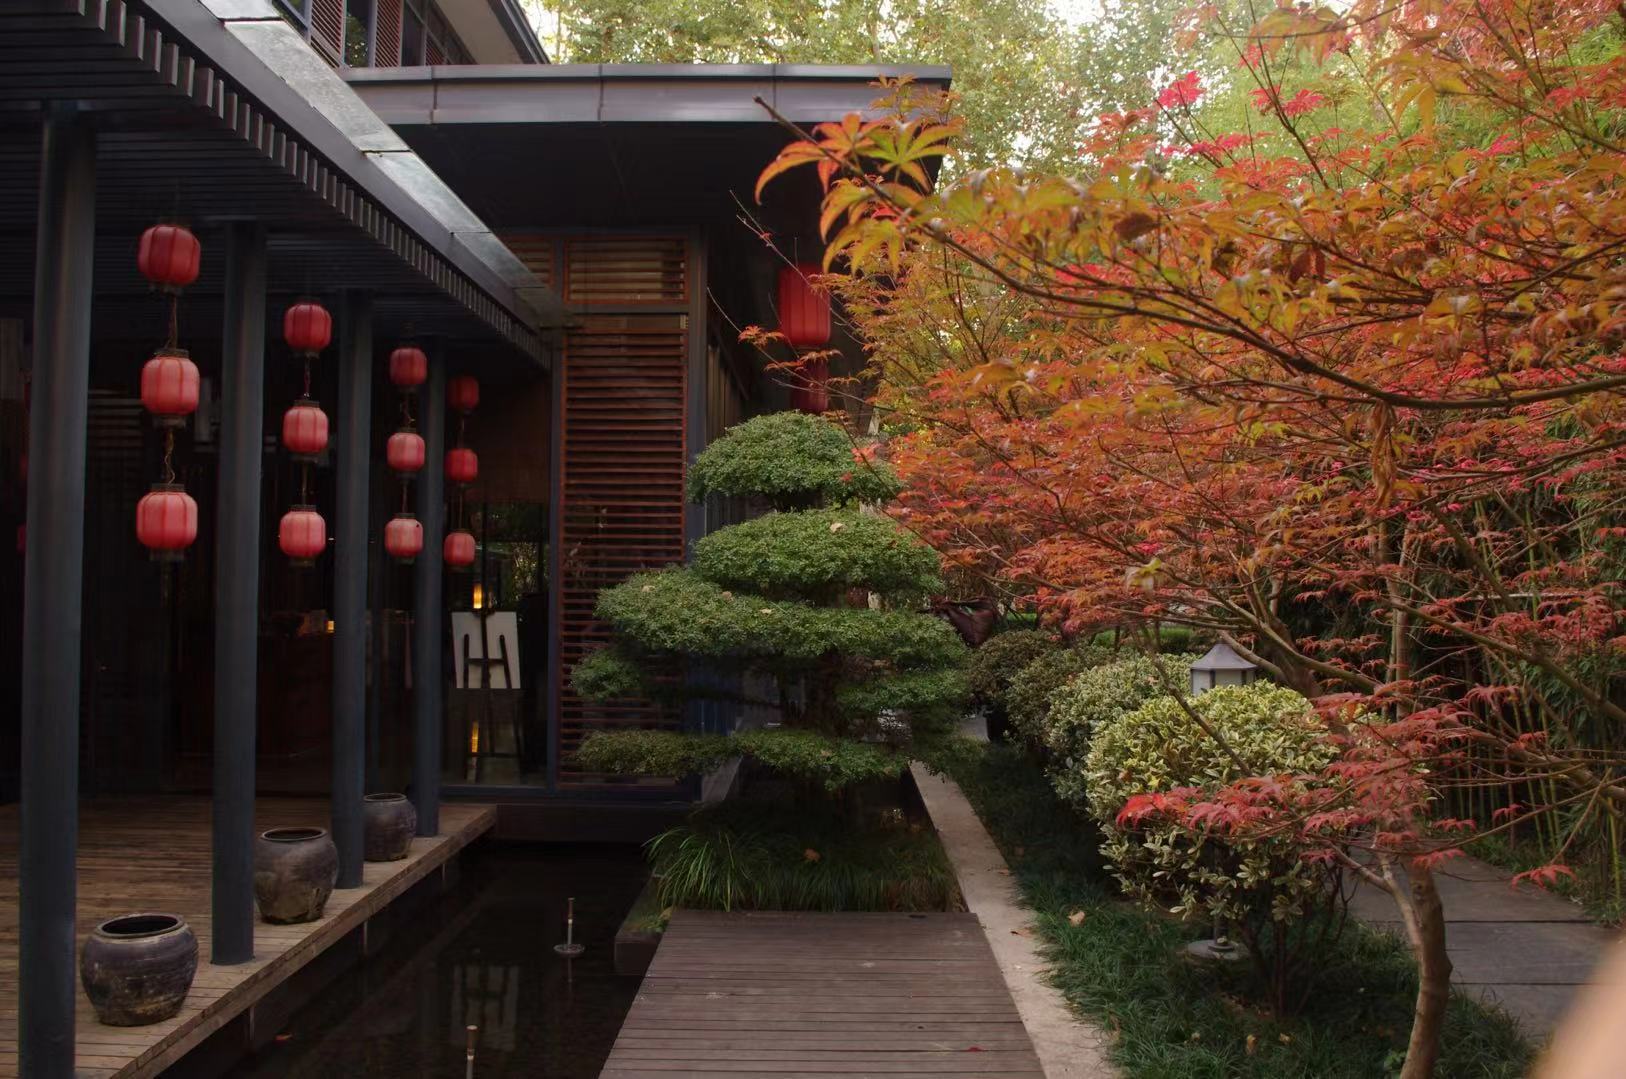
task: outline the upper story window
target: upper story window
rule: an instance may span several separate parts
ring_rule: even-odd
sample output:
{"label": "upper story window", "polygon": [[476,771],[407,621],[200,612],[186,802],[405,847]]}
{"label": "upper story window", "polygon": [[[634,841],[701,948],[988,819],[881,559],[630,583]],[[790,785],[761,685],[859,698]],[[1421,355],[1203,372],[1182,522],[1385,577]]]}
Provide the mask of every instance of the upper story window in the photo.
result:
{"label": "upper story window", "polygon": [[275,0],[284,17],[302,33],[322,57],[336,66],[366,67],[413,66],[428,64],[461,64],[471,62],[468,53],[433,0]]}

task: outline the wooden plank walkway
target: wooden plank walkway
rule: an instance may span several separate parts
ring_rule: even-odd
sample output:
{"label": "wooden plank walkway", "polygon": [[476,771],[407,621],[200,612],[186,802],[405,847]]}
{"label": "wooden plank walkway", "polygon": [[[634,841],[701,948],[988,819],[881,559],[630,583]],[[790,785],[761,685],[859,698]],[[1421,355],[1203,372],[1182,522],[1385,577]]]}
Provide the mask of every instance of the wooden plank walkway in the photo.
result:
{"label": "wooden plank walkway", "polygon": [[[241,965],[217,968],[208,963],[210,916],[210,800],[196,797],[145,797],[86,801],[81,807],[78,861],[78,935],[81,940],[98,922],[123,913],[147,910],[182,914],[193,927],[201,947],[198,973],[180,1015],[163,1023],[131,1029],[99,1025],[86,998],[80,993],[76,1028],[78,1076],[146,1077],[158,1074],[338,941],[495,824],[497,810],[487,805],[443,804],[441,837],[415,839],[407,860],[366,864],[362,888],[334,891],[321,920],[296,926],[255,925],[255,960]],[[16,805],[0,808],[0,1077],[18,1076],[18,821]],[[328,803],[320,799],[262,798],[256,808],[257,828],[328,824]]]}
{"label": "wooden plank walkway", "polygon": [[675,912],[600,1079],[739,1079],[743,1076],[801,1079],[858,1079],[865,1076],[942,1076],[954,1079],[1043,1079],[1044,1074],[976,916],[959,912],[917,915],[880,913],[705,912],[684,910]]}

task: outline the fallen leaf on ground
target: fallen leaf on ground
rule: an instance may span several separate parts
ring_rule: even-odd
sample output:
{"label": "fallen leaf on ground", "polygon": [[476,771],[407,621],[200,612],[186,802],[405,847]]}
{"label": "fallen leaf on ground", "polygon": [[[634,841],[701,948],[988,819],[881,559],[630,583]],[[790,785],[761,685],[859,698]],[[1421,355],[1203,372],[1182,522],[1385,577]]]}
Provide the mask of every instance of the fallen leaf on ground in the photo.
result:
{"label": "fallen leaf on ground", "polygon": [[822,859],[819,852],[811,848],[804,849],[804,859],[809,862],[818,862]]}
{"label": "fallen leaf on ground", "polygon": [[1068,915],[1068,921],[1070,925],[1076,927],[1083,924],[1087,916],[1085,911],[1081,910],[1076,910]]}
{"label": "fallen leaf on ground", "polygon": [[1254,1034],[1248,1034],[1245,1043],[1245,1054],[1248,1056],[1253,1056],[1257,1049],[1257,1036]]}

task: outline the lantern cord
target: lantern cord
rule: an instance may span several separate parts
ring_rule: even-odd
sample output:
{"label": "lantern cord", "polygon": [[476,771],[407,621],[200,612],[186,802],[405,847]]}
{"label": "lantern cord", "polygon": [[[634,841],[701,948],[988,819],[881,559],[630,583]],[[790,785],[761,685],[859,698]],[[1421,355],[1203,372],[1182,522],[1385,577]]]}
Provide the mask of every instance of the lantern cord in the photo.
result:
{"label": "lantern cord", "polygon": [[311,353],[306,353],[304,357],[303,390],[305,399],[309,399],[311,395]]}
{"label": "lantern cord", "polygon": [[168,340],[167,344],[170,349],[178,348],[178,312],[179,290],[173,290],[170,296],[170,303],[168,333]]}
{"label": "lantern cord", "polygon": [[414,418],[411,407],[412,399],[411,393],[403,391],[401,398],[400,410],[404,429],[410,430],[414,428]]}
{"label": "lantern cord", "polygon": [[308,492],[309,470],[309,462],[302,462],[301,467],[301,496],[300,501],[302,505],[309,505],[310,503]]}
{"label": "lantern cord", "polygon": [[165,435],[163,465],[166,484],[173,484],[176,478],[173,466],[172,459],[174,444],[174,428],[169,427],[165,429]]}
{"label": "lantern cord", "polygon": [[401,487],[401,512],[405,513],[409,511],[409,503],[408,496],[409,486],[407,482],[403,480]]}

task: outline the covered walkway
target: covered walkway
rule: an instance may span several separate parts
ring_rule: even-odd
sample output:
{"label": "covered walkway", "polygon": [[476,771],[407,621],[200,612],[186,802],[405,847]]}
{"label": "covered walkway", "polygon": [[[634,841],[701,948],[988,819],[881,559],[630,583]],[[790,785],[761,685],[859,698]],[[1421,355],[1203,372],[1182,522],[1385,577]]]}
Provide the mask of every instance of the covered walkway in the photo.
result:
{"label": "covered walkway", "polygon": [[[117,1076],[127,1079],[158,1074],[339,943],[414,885],[440,872],[459,851],[495,825],[494,807],[455,803],[441,809],[441,835],[414,839],[409,857],[397,862],[366,863],[361,887],[333,891],[321,920],[293,925],[254,924],[254,959],[231,967],[202,963],[181,1011],[174,1019],[142,1027],[115,1027],[98,1024],[84,995],[78,995],[75,1073],[79,1078]],[[210,802],[195,796],[93,799],[82,807],[77,864],[79,883],[76,937],[80,941],[102,920],[143,908],[181,914],[197,933],[202,957],[210,954]],[[0,807],[0,1077],[20,1076],[18,1056],[18,815],[16,806]],[[326,826],[330,814],[326,799],[261,798],[256,807],[257,827]]]}

